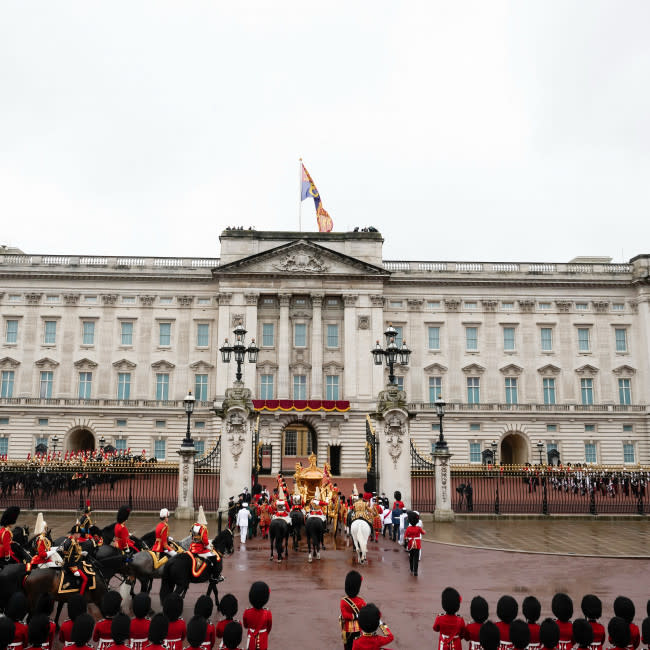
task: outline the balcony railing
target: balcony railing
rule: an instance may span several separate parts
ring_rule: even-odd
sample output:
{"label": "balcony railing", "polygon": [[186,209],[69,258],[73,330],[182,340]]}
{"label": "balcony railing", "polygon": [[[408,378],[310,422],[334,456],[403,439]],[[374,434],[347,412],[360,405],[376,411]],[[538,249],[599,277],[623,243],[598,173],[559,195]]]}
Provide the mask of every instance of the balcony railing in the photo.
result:
{"label": "balcony railing", "polygon": [[545,263],[496,262],[416,261],[384,260],[383,265],[386,270],[394,272],[413,273],[427,273],[438,274],[443,273],[518,274],[632,274],[632,264],[595,264]]}
{"label": "balcony railing", "polygon": [[[0,398],[0,406],[15,406],[20,405],[46,407],[59,406],[65,406],[101,408],[156,408],[183,409],[184,405],[183,400],[146,400],[90,399],[66,398],[11,397],[13,398]],[[196,401],[196,407],[208,408],[212,408],[215,402],[211,401]]]}
{"label": "balcony railing", "polygon": [[208,269],[219,266],[220,258],[188,258],[150,257],[88,256],[66,255],[18,255],[2,254],[0,258],[0,265],[15,266],[45,266],[50,267],[61,266],[75,268],[85,267],[95,269],[101,268],[124,269],[134,268],[139,270],[150,269],[154,270],[167,269],[181,269],[185,270]]}
{"label": "balcony railing", "polygon": [[[553,405],[533,403],[521,404],[489,403],[448,403],[445,408],[447,412],[480,411],[503,411],[526,412],[556,412],[560,413],[567,412],[600,412],[604,413],[615,412],[639,412],[644,413],[649,408],[645,405],[595,404],[591,405],[573,404],[559,404]],[[410,402],[407,407],[412,411],[435,411],[435,402]]]}

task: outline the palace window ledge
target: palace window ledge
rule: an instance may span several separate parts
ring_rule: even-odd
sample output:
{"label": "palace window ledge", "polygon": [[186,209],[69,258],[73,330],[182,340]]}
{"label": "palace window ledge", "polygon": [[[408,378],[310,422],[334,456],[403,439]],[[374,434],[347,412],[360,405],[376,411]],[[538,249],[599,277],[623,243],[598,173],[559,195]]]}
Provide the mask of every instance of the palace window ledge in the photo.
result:
{"label": "palace window ledge", "polygon": [[[94,399],[64,398],[15,397],[10,398],[0,398],[0,405],[5,406],[62,406],[101,407],[153,408],[183,409],[184,405],[183,400],[149,400],[135,399],[131,400],[107,399],[100,398]],[[215,403],[211,401],[197,401],[196,407],[203,407],[212,409]]]}
{"label": "palace window ledge", "polygon": [[[447,403],[445,407],[446,412],[483,411],[504,411],[558,413],[569,412],[600,412],[604,413],[619,412],[645,412],[649,409],[647,405],[594,404],[589,405],[575,404],[558,404],[522,403],[518,404],[496,403]],[[412,402],[407,405],[410,411],[436,411],[435,403],[429,402]]]}

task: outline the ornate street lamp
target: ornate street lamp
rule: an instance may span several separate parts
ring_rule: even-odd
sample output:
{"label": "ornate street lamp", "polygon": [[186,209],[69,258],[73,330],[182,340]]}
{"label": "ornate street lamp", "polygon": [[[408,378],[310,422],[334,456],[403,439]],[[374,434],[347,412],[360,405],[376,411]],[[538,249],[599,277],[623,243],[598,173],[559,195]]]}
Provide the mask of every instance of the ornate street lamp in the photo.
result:
{"label": "ornate street lamp", "polygon": [[51,439],[52,445],[52,450],[53,456],[56,452],[56,450],[59,440],[58,436],[54,435]]}
{"label": "ornate street lamp", "polygon": [[543,440],[539,440],[536,444],[538,450],[539,456],[539,464],[541,465],[543,464],[542,457],[543,450],[544,446]]}
{"label": "ornate street lamp", "polygon": [[195,398],[190,390],[187,395],[183,401],[185,411],[187,415],[187,422],[186,435],[182,443],[182,447],[194,447],[194,442],[190,435],[190,421],[192,413],[194,409],[195,403]]}
{"label": "ornate street lamp", "polygon": [[106,441],[105,437],[102,435],[99,440],[100,451],[103,452],[104,450],[105,445]]}
{"label": "ornate street lamp", "polygon": [[398,363],[403,366],[408,366],[411,350],[407,347],[405,341],[400,348],[395,342],[398,332],[390,323],[384,333],[386,340],[386,349],[382,348],[378,339],[375,347],[371,351],[375,365],[382,365],[382,360],[384,360],[389,370],[389,384],[395,384],[394,365]]}
{"label": "ornate street lamp", "polygon": [[233,353],[237,366],[236,380],[241,381],[242,377],[241,366],[245,359],[247,352],[249,363],[255,364],[257,361],[259,349],[255,344],[255,339],[253,338],[251,344],[247,347],[244,340],[247,330],[239,323],[233,332],[235,336],[234,345],[229,345],[228,339],[225,339],[224,345],[220,348],[223,363],[230,363]]}
{"label": "ornate street lamp", "polygon": [[493,462],[496,466],[497,462],[497,447],[498,447],[497,443],[494,439],[490,444],[492,450],[493,458]]}
{"label": "ornate street lamp", "polygon": [[435,402],[436,413],[439,419],[439,438],[435,446],[435,452],[448,452],[448,447],[447,443],[444,438],[443,431],[443,420],[445,413],[445,408],[446,404],[440,395]]}

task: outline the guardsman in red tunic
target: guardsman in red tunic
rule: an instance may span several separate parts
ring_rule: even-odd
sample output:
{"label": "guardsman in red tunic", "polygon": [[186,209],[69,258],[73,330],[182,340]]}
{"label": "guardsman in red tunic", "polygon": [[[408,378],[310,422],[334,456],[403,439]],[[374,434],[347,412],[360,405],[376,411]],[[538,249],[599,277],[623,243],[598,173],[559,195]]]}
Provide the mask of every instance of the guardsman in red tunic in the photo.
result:
{"label": "guardsman in red tunic", "polygon": [[407,550],[409,553],[410,571],[413,576],[417,577],[421,550],[421,543],[422,535],[426,532],[419,525],[419,514],[411,510],[408,515],[409,526],[405,530],[404,534]]}
{"label": "guardsman in red tunic", "polygon": [[108,647],[114,644],[114,639],[112,635],[112,627],[113,619],[119,614],[122,601],[122,598],[118,591],[107,591],[103,597],[100,604],[100,610],[104,618],[97,622],[93,631],[93,640],[97,645],[97,650],[107,650]]}
{"label": "guardsman in red tunic", "polygon": [[[395,639],[388,626],[381,619],[381,615],[379,609],[372,603],[361,608],[359,615],[359,625],[362,631],[361,636],[356,639],[352,646],[352,650],[373,650],[385,646]],[[382,635],[377,634],[379,629],[382,633]]]}
{"label": "guardsman in red tunic", "polygon": [[196,614],[194,617],[190,619],[187,625],[187,639],[188,645],[186,650],[201,650],[205,637],[206,639],[208,624],[207,619]]}
{"label": "guardsman in red tunic", "polygon": [[602,615],[602,602],[598,597],[592,594],[589,594],[584,596],[581,602],[581,608],[584,615],[592,627],[593,635],[591,646],[592,650],[602,650],[605,638],[605,627],[597,621]]}
{"label": "guardsman in red tunic", "polygon": [[593,630],[587,619],[576,619],[573,623],[573,636],[576,646],[580,650],[587,650],[590,648],[593,641]]}
{"label": "guardsman in red tunic", "polygon": [[130,514],[130,508],[124,505],[119,508],[117,515],[117,522],[114,528],[114,538],[112,544],[115,548],[119,549],[125,556],[125,561],[130,563],[131,559],[130,554],[137,552],[138,550],[130,536],[128,529],[125,522],[126,522]]}
{"label": "guardsman in red tunic", "polygon": [[9,506],[4,512],[0,520],[0,560],[6,564],[14,562],[19,564],[20,561],[13,552],[11,545],[13,537],[10,529],[16,522],[20,512],[20,508],[16,506]]}
{"label": "guardsman in red tunic", "polygon": [[278,494],[278,499],[275,503],[275,510],[272,519],[280,519],[286,522],[290,527],[291,521],[289,513],[287,510],[287,505],[285,499],[285,495],[284,490],[280,486]]}
{"label": "guardsman in red tunic", "polygon": [[270,591],[268,585],[264,582],[254,582],[251,586],[249,593],[249,600],[252,606],[244,611],[243,618],[243,625],[247,630],[247,635],[246,650],[268,650],[268,636],[272,627],[272,616],[271,611],[265,608],[270,595]]}
{"label": "guardsman in red tunic", "polygon": [[162,508],[159,514],[161,521],[157,526],[155,532],[155,542],[152,548],[152,551],[157,552],[160,558],[162,553],[167,553],[168,555],[173,557],[177,553],[169,545],[168,541],[169,527],[168,523],[169,517],[169,512],[167,508]]}
{"label": "guardsman in red tunic", "polygon": [[623,596],[619,596],[615,599],[613,607],[615,616],[621,617],[628,622],[630,630],[630,641],[629,648],[634,649],[638,648],[640,644],[640,635],[638,626],[633,623],[635,612],[635,607],[632,601],[627,597]]}
{"label": "guardsman in red tunic", "polygon": [[[482,596],[475,596],[470,603],[470,613],[473,622],[466,625],[463,634],[463,639],[469,641],[468,650],[481,650],[480,632],[482,626],[488,618],[489,614],[488,603]],[[498,646],[498,641],[496,645]]]}
{"label": "guardsman in red tunic", "polygon": [[516,619],[518,611],[518,605],[516,601],[512,596],[504,595],[498,600],[496,609],[498,620],[496,624],[499,630],[500,636],[500,650],[512,650],[512,645],[509,634],[510,624]]}
{"label": "guardsman in red tunic", "polygon": [[238,602],[236,597],[232,594],[227,594],[219,601],[218,610],[223,614],[225,618],[217,623],[215,630],[216,638],[221,640],[218,648],[223,648],[223,638],[225,629],[229,623],[238,622],[235,618],[238,608]]}
{"label": "guardsman in red tunic", "polygon": [[267,539],[268,537],[269,526],[271,521],[272,509],[265,496],[263,496],[261,503],[259,507],[259,523],[262,536],[262,539]]}
{"label": "guardsman in red tunic", "polygon": [[500,635],[498,627],[494,623],[487,621],[480,626],[479,639],[479,647],[483,650],[498,650],[500,642]]}
{"label": "guardsman in red tunic", "polygon": [[530,634],[530,640],[528,646],[528,650],[540,650],[540,627],[537,621],[539,620],[541,613],[541,605],[538,599],[533,596],[527,596],[522,603],[522,613],[528,625]]}
{"label": "guardsman in red tunic", "polygon": [[558,650],[570,650],[573,646],[573,626],[571,620],[573,613],[573,603],[570,597],[564,593],[556,593],[552,599],[551,608],[554,615],[555,615],[560,632],[560,638],[558,644]]}
{"label": "guardsman in red tunic", "polygon": [[353,642],[361,635],[361,631],[358,620],[359,612],[366,604],[365,600],[358,596],[362,582],[362,577],[359,572],[352,570],[346,575],[345,584],[345,590],[346,596],[340,600],[340,621],[344,645],[344,650],[351,650]]}
{"label": "guardsman in red tunic", "polygon": [[462,644],[461,640],[464,634],[465,627],[464,619],[456,614],[460,607],[461,598],[458,592],[450,586],[443,590],[441,597],[442,607],[445,613],[437,616],[433,625],[433,630],[440,633],[439,639],[438,650],[462,650]]}
{"label": "guardsman in red tunic", "polygon": [[54,551],[51,551],[51,542],[47,536],[47,525],[43,518],[42,513],[39,513],[34,531],[35,535],[37,535],[36,544],[36,554],[32,557],[31,564],[43,568],[46,564],[50,566],[54,566],[54,564],[50,562],[50,558]]}
{"label": "guardsman in red tunic", "polygon": [[609,638],[614,647],[610,650],[624,650],[629,647],[632,642],[630,632],[629,625],[627,621],[621,617],[617,616],[611,619],[608,625],[608,632]]}

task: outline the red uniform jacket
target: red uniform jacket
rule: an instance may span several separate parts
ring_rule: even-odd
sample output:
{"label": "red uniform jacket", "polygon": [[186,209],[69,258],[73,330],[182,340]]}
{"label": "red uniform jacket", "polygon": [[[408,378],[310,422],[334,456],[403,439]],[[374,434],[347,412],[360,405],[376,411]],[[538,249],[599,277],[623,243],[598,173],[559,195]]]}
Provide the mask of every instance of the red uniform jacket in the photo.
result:
{"label": "red uniform jacket", "polygon": [[407,550],[417,549],[421,549],[421,538],[425,531],[418,526],[413,526],[409,525],[405,530],[404,537],[407,543]]}
{"label": "red uniform jacket", "polygon": [[146,618],[135,618],[131,620],[130,631],[130,639],[138,641],[143,640],[147,640],[149,631],[150,624],[150,620]]}
{"label": "red uniform jacket", "polygon": [[[360,632],[360,628],[357,619],[357,615],[344,597],[340,602],[341,619],[343,619],[343,630],[348,633]],[[360,597],[349,598],[356,606],[357,611],[366,605],[366,602]]]}
{"label": "red uniform jacket", "polygon": [[155,542],[152,548],[153,551],[158,552],[164,552],[167,547],[168,549],[168,538],[169,528],[167,522],[161,521],[157,526],[155,532]]}
{"label": "red uniform jacket", "polygon": [[20,622],[15,622],[15,631],[14,638],[12,643],[16,644],[20,643],[21,645],[15,646],[14,650],[22,650],[22,648],[26,648],[28,645],[28,626]]}
{"label": "red uniform jacket", "polygon": [[597,644],[602,647],[605,639],[605,629],[603,625],[594,620],[592,621],[590,620],[589,622],[592,628],[593,634],[593,638],[592,645]]}
{"label": "red uniform jacket", "polygon": [[394,636],[387,626],[385,628],[386,636],[372,635],[363,634],[353,642],[352,650],[371,650],[382,647],[394,640]]}
{"label": "red uniform jacket", "polygon": [[214,625],[210,623],[208,623],[206,631],[206,636],[204,641],[201,645],[202,650],[211,650],[214,646],[216,642],[216,629]]}
{"label": "red uniform jacket", "polygon": [[200,537],[200,541],[194,541],[194,534],[193,536],[193,540],[190,545],[190,552],[194,554],[200,554],[204,553],[209,552],[209,541],[207,527],[201,524]]}
{"label": "red uniform jacket", "polygon": [[499,630],[500,634],[500,639],[501,643],[506,642],[510,643],[510,624],[502,621],[499,621],[495,623]]}
{"label": "red uniform jacket", "polygon": [[225,627],[230,623],[238,619],[223,619],[216,624],[215,631],[216,638],[221,639],[223,638]]}
{"label": "red uniform jacket", "polygon": [[72,644],[71,633],[74,622],[70,619],[66,619],[62,624],[58,635],[59,641],[65,644]]}
{"label": "red uniform jacket", "polygon": [[263,608],[264,609],[249,608],[244,611],[243,618],[243,625],[247,630],[247,639],[246,646],[247,650],[268,650],[268,636],[272,627],[272,615],[270,610]]}
{"label": "red uniform jacket", "polygon": [[132,649],[128,646],[123,644],[113,644],[106,649],[109,650],[130,650]]}
{"label": "red uniform jacket", "polygon": [[571,621],[562,622],[556,620],[560,633],[558,645],[558,650],[564,650],[573,646],[573,626]]}
{"label": "red uniform jacket", "polygon": [[186,637],[186,622],[182,619],[178,619],[174,621],[169,622],[168,632],[165,641],[165,646],[170,650],[182,650],[184,641]]}
{"label": "red uniform jacket", "polygon": [[539,645],[540,641],[540,626],[535,623],[528,623],[529,630],[530,634],[530,644],[534,644]]}
{"label": "red uniform jacket", "polygon": [[465,625],[464,620],[460,616],[444,614],[436,617],[433,626],[433,630],[440,632],[440,637],[438,646],[439,650],[462,650],[462,645],[461,638],[464,633]]}
{"label": "red uniform jacket", "polygon": [[130,547],[137,552],[137,548],[134,543],[130,538],[128,529],[125,524],[117,523],[114,528],[114,537],[115,545],[121,550],[125,550]]}
{"label": "red uniform jacket", "polygon": [[43,536],[39,536],[36,546],[36,555],[34,555],[31,561],[33,565],[38,564],[44,563],[48,561],[47,552],[50,550],[51,544],[48,539]]}
{"label": "red uniform jacket", "polygon": [[14,561],[19,562],[18,558],[14,554],[11,547],[12,538],[12,534],[8,527],[0,528],[0,557],[7,558],[11,557]]}
{"label": "red uniform jacket", "polygon": [[109,619],[103,619],[97,622],[95,625],[93,633],[92,640],[96,643],[101,640],[99,639],[108,640],[113,644],[113,639],[111,631],[112,619],[108,618]]}
{"label": "red uniform jacket", "polygon": [[49,631],[46,643],[42,645],[43,650],[49,650],[53,647],[53,643],[56,635],[56,624],[50,620],[49,627]]}
{"label": "red uniform jacket", "polygon": [[[636,649],[640,644],[640,637],[639,628],[633,623],[629,623],[630,637],[630,644],[627,649],[632,648]],[[613,644],[611,637],[608,637],[609,642]],[[597,642],[594,634],[594,643]]]}
{"label": "red uniform jacket", "polygon": [[482,624],[477,622],[473,622],[466,625],[461,638],[470,642],[470,648],[472,647],[472,643],[480,643],[480,631]]}

